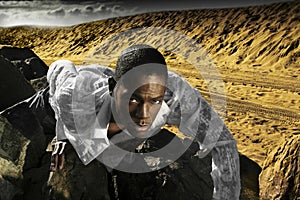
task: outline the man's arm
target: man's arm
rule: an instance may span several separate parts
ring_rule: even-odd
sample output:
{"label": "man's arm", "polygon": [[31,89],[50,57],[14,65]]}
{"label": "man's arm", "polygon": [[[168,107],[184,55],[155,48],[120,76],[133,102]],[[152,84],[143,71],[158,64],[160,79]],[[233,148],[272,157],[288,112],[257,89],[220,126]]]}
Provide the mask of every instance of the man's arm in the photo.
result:
{"label": "man's arm", "polygon": [[[236,142],[233,138],[230,132],[223,122],[217,114],[209,104],[203,99],[201,104],[201,108],[199,111],[199,116],[202,120],[200,118],[198,133],[195,139],[199,144],[200,148],[199,155],[201,157],[206,155],[206,151],[211,151],[212,155],[212,170],[211,174],[214,184],[214,191],[213,195],[214,199],[239,199],[240,189],[240,174],[239,157]],[[206,116],[203,112],[210,112],[211,114]]]}
{"label": "man's arm", "polygon": [[168,86],[172,94],[172,98],[167,102],[171,108],[171,112],[167,121],[168,124],[175,124],[179,126],[179,130],[184,134],[192,137],[199,145],[198,157],[205,157],[210,151],[212,154],[212,170],[211,174],[214,184],[214,190],[213,195],[214,199],[239,199],[240,189],[240,175],[239,158],[235,140],[234,139],[222,120],[214,110],[201,95],[198,90],[191,87],[184,79],[173,73],[169,73]]}
{"label": "man's arm", "polygon": [[239,199],[241,185],[240,187],[240,172],[239,157],[236,145],[235,143],[229,143],[222,145],[218,145],[218,142],[217,145],[212,151],[213,162],[211,175],[214,183],[214,191],[213,195],[214,199]]}
{"label": "man's arm", "polygon": [[72,93],[74,86],[75,79],[78,74],[72,62],[67,60],[58,60],[50,65],[47,75],[47,80],[49,84],[49,101],[55,113],[56,123],[56,135],[58,141],[62,140],[67,139],[64,128],[64,124],[65,125],[69,126],[69,129],[73,129],[71,124],[73,120],[71,112],[72,97]]}
{"label": "man's arm", "polygon": [[[107,146],[108,140],[106,134],[106,130],[97,123],[96,109],[98,109],[104,116],[107,109],[102,106],[104,99],[107,99],[108,93],[108,87],[105,81],[105,77],[101,73],[96,70],[87,70],[77,71],[75,67],[71,61],[61,60],[51,63],[47,76],[50,88],[50,104],[55,112],[56,122],[56,129],[57,141],[59,142],[67,139],[72,145],[85,165],[99,155]],[[110,102],[106,102],[107,106]],[[95,134],[98,137],[95,139]]]}
{"label": "man's arm", "polygon": [[[51,159],[50,170],[53,171],[60,170],[63,168],[65,159],[64,148],[68,139],[65,133],[64,126],[63,124],[70,124],[66,121],[62,123],[62,118],[66,116],[64,112],[65,110],[69,110],[71,104],[69,99],[71,95],[74,83],[74,79],[78,73],[73,63],[67,60],[60,60],[51,64],[48,71],[47,76],[47,80],[49,84],[49,101],[55,113],[56,123],[56,135],[49,146],[47,150],[52,152]],[[64,105],[60,105],[59,100],[60,102],[62,98],[64,102]],[[63,95],[61,95],[63,90],[64,90]],[[73,117],[70,116],[66,118]]]}

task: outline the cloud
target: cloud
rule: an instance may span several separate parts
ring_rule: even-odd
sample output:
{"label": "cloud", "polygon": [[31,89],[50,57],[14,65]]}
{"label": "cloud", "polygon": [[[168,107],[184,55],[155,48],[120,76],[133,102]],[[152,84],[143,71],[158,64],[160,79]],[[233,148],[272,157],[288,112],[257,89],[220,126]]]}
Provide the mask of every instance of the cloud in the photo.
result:
{"label": "cloud", "polygon": [[137,10],[123,6],[121,1],[104,1],[100,2],[92,1],[81,1],[75,2],[72,0],[67,2],[63,1],[50,1],[46,0],[42,1],[0,1],[0,11],[1,13],[0,26],[30,25],[50,25],[65,26],[77,24],[92,21],[115,17],[128,15],[135,14]]}
{"label": "cloud", "polygon": [[79,5],[75,5],[78,7],[65,10],[67,14],[71,15],[73,17],[85,19],[90,19],[91,21],[104,19],[107,18],[114,17],[127,14],[133,12],[130,10],[126,10],[123,6],[119,5],[113,5],[115,4],[110,5],[106,5],[102,3],[95,3],[97,4],[89,5],[83,5],[85,6]]}
{"label": "cloud", "polygon": [[63,8],[60,8],[50,11],[47,12],[48,15],[61,17],[65,16],[65,10]]}
{"label": "cloud", "polygon": [[95,10],[95,14],[97,14],[105,16],[112,14],[111,13],[110,9],[105,5],[103,4],[99,5],[98,6]]}
{"label": "cloud", "polygon": [[124,13],[125,12],[125,8],[119,5],[114,5],[112,8],[112,12],[115,13]]}
{"label": "cloud", "polygon": [[91,5],[84,7],[83,12],[86,14],[93,14],[94,13],[94,9],[93,6],[89,6]]}
{"label": "cloud", "polygon": [[70,10],[69,9],[68,14],[73,15],[80,15],[81,14],[81,10],[78,8],[74,8]]}
{"label": "cloud", "polygon": [[99,5],[97,9],[99,12],[106,12],[107,11],[107,7],[104,5]]}
{"label": "cloud", "polygon": [[1,13],[0,16],[0,25],[4,23],[9,17],[7,14]]}
{"label": "cloud", "polygon": [[[132,15],[145,12],[149,12],[165,10],[199,8],[213,7],[227,4],[229,5],[230,0],[202,1],[194,1],[190,0],[178,1],[177,2],[169,0],[147,0],[143,1],[125,0],[115,0],[113,1],[103,0],[99,2],[94,0],[44,0],[22,1],[0,1],[0,26],[27,25],[46,25],[67,26],[92,21],[115,17]],[[258,4],[263,2],[280,1],[281,0],[262,0],[261,1],[255,0],[247,0],[243,1],[231,1],[234,2],[239,2],[239,4],[245,4],[250,2]],[[290,1],[288,0],[282,0],[281,1]]]}

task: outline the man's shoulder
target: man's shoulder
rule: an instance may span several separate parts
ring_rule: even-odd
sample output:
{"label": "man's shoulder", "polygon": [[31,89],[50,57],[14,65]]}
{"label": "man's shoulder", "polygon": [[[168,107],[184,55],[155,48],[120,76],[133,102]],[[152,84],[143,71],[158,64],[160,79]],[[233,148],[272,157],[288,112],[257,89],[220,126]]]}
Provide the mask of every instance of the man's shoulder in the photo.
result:
{"label": "man's shoulder", "polygon": [[173,81],[178,80],[185,81],[185,79],[179,74],[177,72],[168,70],[168,80]]}
{"label": "man's shoulder", "polygon": [[80,65],[76,67],[76,68],[79,73],[82,72],[90,72],[98,75],[110,77],[111,76],[114,74],[114,70],[111,68],[104,66],[103,66],[96,64],[92,64],[88,65]]}
{"label": "man's shoulder", "polygon": [[173,71],[168,71],[168,75],[167,86],[168,87],[173,90],[182,90],[183,88],[187,89],[189,88],[182,87],[190,84],[185,80],[185,78]]}

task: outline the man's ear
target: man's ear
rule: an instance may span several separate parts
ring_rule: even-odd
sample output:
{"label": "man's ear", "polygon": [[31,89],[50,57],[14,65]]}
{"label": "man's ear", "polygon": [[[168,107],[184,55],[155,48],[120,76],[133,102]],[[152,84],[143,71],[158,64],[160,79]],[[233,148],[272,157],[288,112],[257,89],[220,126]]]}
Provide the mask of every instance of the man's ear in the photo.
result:
{"label": "man's ear", "polygon": [[111,96],[112,96],[114,88],[115,88],[116,84],[117,83],[113,77],[109,77],[108,81],[109,87],[109,92]]}

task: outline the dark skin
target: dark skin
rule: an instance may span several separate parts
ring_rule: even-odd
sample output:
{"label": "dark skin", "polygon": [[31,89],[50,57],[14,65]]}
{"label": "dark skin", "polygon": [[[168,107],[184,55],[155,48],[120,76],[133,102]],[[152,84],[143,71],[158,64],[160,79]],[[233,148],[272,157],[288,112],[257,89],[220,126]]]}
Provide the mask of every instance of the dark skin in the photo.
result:
{"label": "dark skin", "polygon": [[[108,139],[111,139],[115,135],[121,132],[122,128],[126,128],[130,133],[142,142],[147,138],[147,131],[155,119],[157,114],[161,107],[164,98],[165,88],[165,79],[158,75],[152,75],[148,76],[142,75],[135,81],[135,84],[139,84],[143,86],[137,88],[132,94],[128,101],[126,102],[126,97],[130,91],[128,88],[133,86],[126,86],[122,84],[114,90],[114,95],[116,102],[116,111],[120,120],[121,118],[122,124],[117,124],[114,119],[113,114],[111,117],[107,132]],[[52,155],[52,158],[50,170],[53,171],[60,170],[63,168],[65,160],[65,154],[65,153]],[[122,113],[129,112],[131,119],[127,119]],[[142,84],[147,80],[148,84]]]}
{"label": "dark skin", "polygon": [[[147,131],[155,119],[157,114],[161,107],[163,101],[165,90],[165,81],[161,76],[157,75],[141,75],[131,84],[128,85],[122,84],[116,89],[114,95],[116,101],[115,103],[117,115],[121,122],[120,126],[123,126],[120,128],[125,128],[134,136],[139,138],[143,138],[147,137]],[[137,88],[134,92],[130,91],[130,88]],[[126,99],[129,95],[131,97]],[[128,118],[128,111],[130,116]]]}

